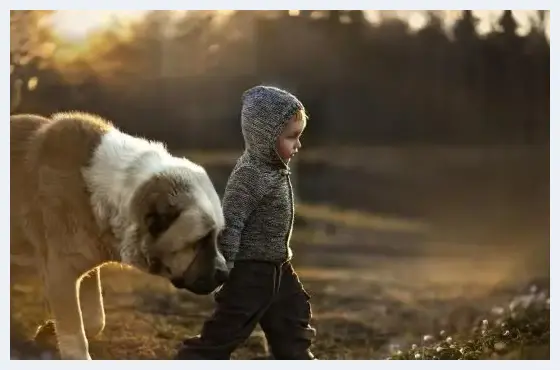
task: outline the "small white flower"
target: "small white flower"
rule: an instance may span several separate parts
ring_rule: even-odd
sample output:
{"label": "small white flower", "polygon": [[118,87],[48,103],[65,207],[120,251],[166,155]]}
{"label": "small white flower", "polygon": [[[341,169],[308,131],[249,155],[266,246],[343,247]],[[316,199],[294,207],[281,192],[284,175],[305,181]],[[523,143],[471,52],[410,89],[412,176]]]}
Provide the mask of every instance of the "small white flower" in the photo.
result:
{"label": "small white flower", "polygon": [[449,336],[446,338],[446,342],[449,344],[453,343],[452,342],[452,338],[453,337]]}
{"label": "small white flower", "polygon": [[401,350],[397,350],[396,353],[396,355],[400,356],[401,354],[402,356],[402,351]]}
{"label": "small white flower", "polygon": [[433,338],[433,336],[431,335],[424,335],[423,337],[423,341],[431,341]]}
{"label": "small white flower", "polygon": [[436,348],[436,352],[440,352],[443,351],[443,348],[439,346]]}
{"label": "small white flower", "polygon": [[502,334],[505,336],[509,336],[510,335],[510,331],[508,330],[507,330]]}
{"label": "small white flower", "polygon": [[421,358],[421,354],[417,353],[416,353],[414,357],[416,358],[414,359],[420,359]]}
{"label": "small white flower", "polygon": [[482,322],[482,324],[484,327],[488,326],[488,320],[484,319]]}
{"label": "small white flower", "polygon": [[506,344],[502,342],[498,342],[494,344],[494,346],[495,350],[500,351],[505,349],[506,348]]}
{"label": "small white flower", "polygon": [[483,336],[486,335],[486,330],[482,330],[481,333]]}
{"label": "small white flower", "polygon": [[441,335],[439,336],[443,336],[441,337],[445,336],[445,330],[441,330],[439,334]]}
{"label": "small white flower", "polygon": [[504,312],[505,311],[503,307],[497,306],[496,306],[492,308],[491,312],[495,315],[502,315]]}
{"label": "small white flower", "polygon": [[514,311],[517,307],[519,305],[519,301],[515,300],[514,300],[510,302],[509,307],[510,311]]}
{"label": "small white flower", "polygon": [[416,344],[412,344],[411,349],[413,350],[417,349],[417,345]]}
{"label": "small white flower", "polygon": [[459,350],[461,354],[464,354],[465,350],[464,348],[460,348],[460,350]]}

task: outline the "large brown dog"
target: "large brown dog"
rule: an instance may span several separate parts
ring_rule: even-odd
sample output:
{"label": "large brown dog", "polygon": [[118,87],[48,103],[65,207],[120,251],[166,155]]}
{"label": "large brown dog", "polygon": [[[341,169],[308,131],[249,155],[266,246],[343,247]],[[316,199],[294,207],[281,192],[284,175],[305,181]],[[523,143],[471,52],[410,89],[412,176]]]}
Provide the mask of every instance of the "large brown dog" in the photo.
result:
{"label": "large brown dog", "polygon": [[188,160],[171,156],[162,144],[126,135],[102,118],[84,113],[61,113],[49,118],[32,115],[18,115],[10,117],[11,171],[11,251],[34,250],[39,272],[43,280],[46,300],[55,323],[59,351],[63,359],[90,359],[86,336],[91,337],[102,331],[106,322],[100,288],[99,266],[114,261],[133,266],[146,272],[168,278],[176,288],[187,289],[197,294],[209,294],[220,286],[228,277],[224,259],[217,249],[217,236],[223,227],[224,221],[219,198],[212,183],[204,169]]}

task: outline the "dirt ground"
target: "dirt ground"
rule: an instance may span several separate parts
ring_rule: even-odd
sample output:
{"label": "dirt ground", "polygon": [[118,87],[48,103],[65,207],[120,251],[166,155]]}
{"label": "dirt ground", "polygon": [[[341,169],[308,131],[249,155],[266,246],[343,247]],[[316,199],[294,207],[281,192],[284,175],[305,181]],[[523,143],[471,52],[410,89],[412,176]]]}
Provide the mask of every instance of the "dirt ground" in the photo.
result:
{"label": "dirt ground", "polygon": [[[498,260],[467,260],[463,258],[424,257],[381,257],[373,259],[369,267],[353,268],[299,266],[295,260],[303,282],[312,297],[314,324],[318,333],[313,350],[320,359],[383,359],[398,350],[420,342],[423,334],[438,335],[442,329],[448,334],[467,331],[478,320],[492,318],[491,310],[497,306],[506,307],[515,292],[528,284],[548,285],[547,277],[539,279],[537,275],[507,274],[508,280],[502,278],[513,266],[506,266]],[[211,312],[213,302],[211,297],[202,297],[176,290],[167,282],[132,269],[109,265],[102,270],[107,321],[105,331],[98,337],[90,340],[90,351],[93,359],[170,359],[183,338],[199,333],[204,318]],[[52,342],[35,343],[31,341],[37,327],[44,319],[41,290],[31,267],[15,260],[11,269],[11,359],[56,358],[56,349]],[[244,346],[234,353],[234,359],[251,359],[265,357],[266,349],[264,340],[257,330]]]}

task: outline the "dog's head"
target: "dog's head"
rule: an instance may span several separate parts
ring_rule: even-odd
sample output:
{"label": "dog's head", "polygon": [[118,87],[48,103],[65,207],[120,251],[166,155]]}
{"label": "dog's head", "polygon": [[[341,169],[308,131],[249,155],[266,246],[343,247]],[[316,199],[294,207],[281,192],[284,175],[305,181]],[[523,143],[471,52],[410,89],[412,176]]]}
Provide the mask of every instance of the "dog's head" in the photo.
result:
{"label": "dog's head", "polygon": [[218,237],[224,225],[223,214],[219,198],[211,181],[203,168],[188,162],[189,166],[178,166],[152,176],[134,194],[131,209],[135,222],[137,244],[143,261],[139,267],[152,274],[168,278],[176,288],[186,289],[196,294],[210,294],[228,279],[228,271],[225,260],[218,248]]}

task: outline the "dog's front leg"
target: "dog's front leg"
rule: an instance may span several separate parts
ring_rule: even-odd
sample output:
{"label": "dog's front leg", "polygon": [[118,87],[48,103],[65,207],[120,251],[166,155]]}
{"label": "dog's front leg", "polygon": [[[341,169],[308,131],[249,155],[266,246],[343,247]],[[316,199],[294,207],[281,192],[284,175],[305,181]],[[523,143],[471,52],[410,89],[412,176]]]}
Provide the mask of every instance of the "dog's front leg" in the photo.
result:
{"label": "dog's front leg", "polygon": [[101,290],[100,270],[97,267],[81,280],[80,287],[80,305],[84,327],[87,338],[92,338],[98,335],[103,331],[105,324],[105,315]]}
{"label": "dog's front leg", "polygon": [[54,265],[49,269],[49,274],[45,281],[46,285],[46,291],[52,315],[54,316],[56,335],[58,343],[61,359],[74,359],[91,360],[88,350],[88,343],[85,334],[79,302],[78,291],[79,293],[79,274],[69,269],[61,268],[61,265]]}

